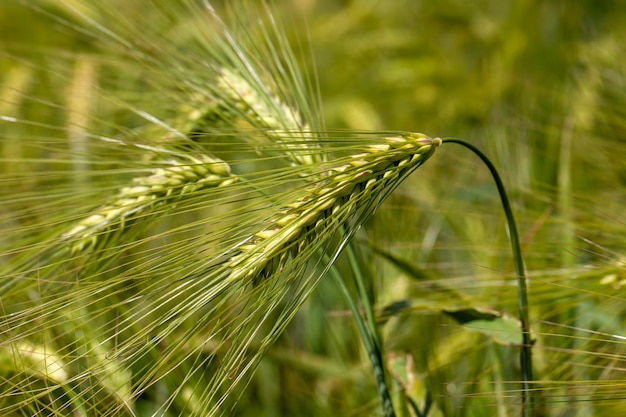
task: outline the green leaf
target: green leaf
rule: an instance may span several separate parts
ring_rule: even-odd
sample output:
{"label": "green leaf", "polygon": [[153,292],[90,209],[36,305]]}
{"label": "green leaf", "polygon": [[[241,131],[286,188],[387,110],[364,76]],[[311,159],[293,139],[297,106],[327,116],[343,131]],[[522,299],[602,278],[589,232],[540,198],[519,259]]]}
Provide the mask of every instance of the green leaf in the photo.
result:
{"label": "green leaf", "polygon": [[519,320],[506,314],[495,311],[476,308],[459,310],[445,311],[442,312],[451,317],[466,329],[489,337],[497,343],[505,345],[520,345],[522,341],[521,329]]}
{"label": "green leaf", "polygon": [[421,280],[432,279],[433,277],[432,273],[417,267],[413,264],[408,261],[397,256],[381,248],[369,243],[370,246],[373,251],[391,263],[401,271],[408,275],[409,277],[414,279]]}

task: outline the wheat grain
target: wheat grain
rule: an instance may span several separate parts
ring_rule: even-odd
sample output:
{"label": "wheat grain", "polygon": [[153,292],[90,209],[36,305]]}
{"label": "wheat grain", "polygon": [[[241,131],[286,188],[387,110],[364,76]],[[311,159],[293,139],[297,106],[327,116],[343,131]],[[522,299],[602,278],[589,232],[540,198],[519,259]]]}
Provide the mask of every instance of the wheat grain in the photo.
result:
{"label": "wheat grain", "polygon": [[109,233],[117,229],[124,230],[127,226],[128,221],[148,214],[157,208],[175,203],[184,197],[202,189],[221,187],[231,184],[237,180],[236,176],[232,175],[229,164],[215,157],[206,155],[195,156],[185,156],[186,162],[179,159],[171,159],[165,162],[167,166],[154,169],[150,175],[133,178],[133,185],[121,189],[110,202],[100,207],[92,214],[79,222],[69,231],[62,236],[71,242],[71,252],[76,253],[95,247],[97,243],[106,240]]}
{"label": "wheat grain", "polygon": [[294,257],[310,243],[330,228],[340,226],[365,207],[364,219],[371,214],[375,205],[366,203],[376,201],[384,192],[394,188],[406,175],[427,160],[441,143],[439,138],[432,139],[422,134],[415,133],[384,139],[382,143],[368,146],[364,153],[353,155],[345,162],[330,168],[323,179],[306,188],[301,198],[282,208],[270,221],[270,225],[257,233],[235,249],[237,253],[230,258],[228,265],[231,269],[229,280],[252,280],[254,284],[283,268],[288,260]]}

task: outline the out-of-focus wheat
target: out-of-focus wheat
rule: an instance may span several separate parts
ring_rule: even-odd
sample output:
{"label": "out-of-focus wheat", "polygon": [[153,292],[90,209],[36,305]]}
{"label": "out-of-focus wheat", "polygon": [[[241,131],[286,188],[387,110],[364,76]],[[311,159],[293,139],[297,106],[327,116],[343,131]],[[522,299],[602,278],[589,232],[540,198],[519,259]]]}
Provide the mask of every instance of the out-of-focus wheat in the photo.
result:
{"label": "out-of-focus wheat", "polygon": [[185,161],[172,159],[165,162],[166,166],[154,169],[150,175],[133,178],[133,185],[123,188],[107,203],[79,222],[63,235],[71,243],[73,253],[83,251],[99,243],[104,244],[109,233],[121,231],[126,227],[128,222],[146,217],[159,208],[166,206],[170,208],[178,201],[186,196],[206,188],[227,186],[237,180],[232,174],[229,165],[220,159],[206,155],[186,156]]}

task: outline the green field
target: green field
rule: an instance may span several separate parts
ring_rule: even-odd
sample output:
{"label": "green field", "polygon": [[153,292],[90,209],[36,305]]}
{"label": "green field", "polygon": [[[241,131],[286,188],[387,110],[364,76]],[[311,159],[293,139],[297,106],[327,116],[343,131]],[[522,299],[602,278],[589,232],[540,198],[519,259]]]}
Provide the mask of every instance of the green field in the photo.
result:
{"label": "green field", "polygon": [[[424,1],[318,0],[209,2],[201,0],[5,0],[0,7],[0,415],[7,416],[482,416],[616,416],[626,403],[626,171],[626,9],[621,1],[458,0]],[[527,297],[520,297],[521,283],[498,190],[485,164],[468,150],[449,141],[458,137],[484,151],[498,170],[510,199],[526,271]],[[522,338],[520,311],[527,312],[528,333]],[[520,353],[532,351],[532,363],[520,361]]]}

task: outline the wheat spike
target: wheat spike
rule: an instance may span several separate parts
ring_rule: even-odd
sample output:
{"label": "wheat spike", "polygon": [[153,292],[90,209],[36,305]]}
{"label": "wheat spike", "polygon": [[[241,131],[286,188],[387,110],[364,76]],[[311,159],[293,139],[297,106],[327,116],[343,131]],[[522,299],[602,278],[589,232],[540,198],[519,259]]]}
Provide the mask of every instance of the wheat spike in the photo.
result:
{"label": "wheat spike", "polygon": [[108,234],[116,230],[124,230],[127,226],[127,221],[149,214],[159,207],[172,205],[184,197],[202,189],[222,187],[231,184],[236,181],[238,177],[232,175],[229,164],[215,157],[206,155],[198,156],[184,156],[185,160],[179,159],[171,159],[164,162],[167,166],[154,169],[150,175],[133,178],[133,185],[121,189],[110,202],[100,207],[88,217],[80,221],[69,231],[62,236],[71,241],[71,249],[73,253],[82,252],[105,240]]}
{"label": "wheat spike", "polygon": [[245,78],[226,68],[221,68],[216,83],[220,91],[225,94],[224,103],[227,108],[234,107],[248,117],[253,124],[260,128],[264,129],[264,133],[273,141],[281,146],[287,155],[295,164],[308,165],[323,161],[323,153],[317,152],[302,152],[308,149],[319,149],[319,145],[314,142],[309,125],[304,122],[299,112],[279,100],[275,95],[265,92],[261,93],[250,84]]}
{"label": "wheat spike", "polygon": [[[289,259],[296,256],[306,244],[311,242],[332,226],[339,227],[365,206],[379,198],[383,192],[394,188],[405,176],[424,162],[434,153],[435,148],[441,144],[441,138],[432,139],[418,132],[401,136],[385,138],[381,144],[369,145],[364,153],[352,155],[348,161],[330,168],[323,179],[306,188],[301,198],[282,208],[270,221],[270,225],[257,233],[235,249],[237,253],[230,258],[228,265],[231,269],[229,281],[251,280],[255,283],[264,278],[272,275],[283,267]],[[364,217],[370,216],[373,208],[364,213]]]}

